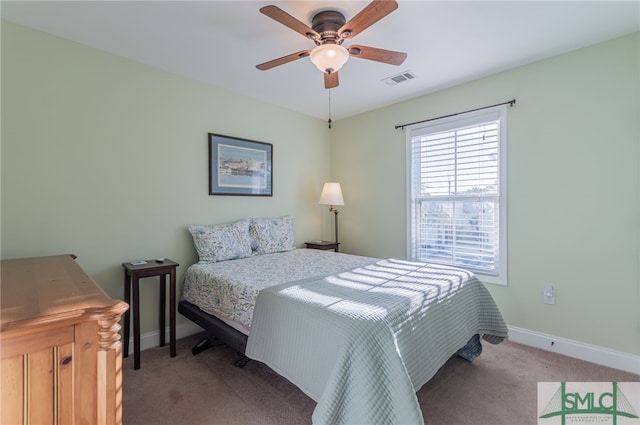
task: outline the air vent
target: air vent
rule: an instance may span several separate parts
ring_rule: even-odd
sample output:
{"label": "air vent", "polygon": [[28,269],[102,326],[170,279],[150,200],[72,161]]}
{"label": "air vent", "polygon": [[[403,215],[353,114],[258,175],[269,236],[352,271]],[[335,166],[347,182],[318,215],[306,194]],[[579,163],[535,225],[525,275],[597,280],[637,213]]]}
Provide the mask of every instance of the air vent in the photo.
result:
{"label": "air vent", "polygon": [[388,77],[381,80],[386,84],[390,86],[392,86],[411,80],[416,78],[416,75],[412,72],[408,70],[399,74],[389,77]]}

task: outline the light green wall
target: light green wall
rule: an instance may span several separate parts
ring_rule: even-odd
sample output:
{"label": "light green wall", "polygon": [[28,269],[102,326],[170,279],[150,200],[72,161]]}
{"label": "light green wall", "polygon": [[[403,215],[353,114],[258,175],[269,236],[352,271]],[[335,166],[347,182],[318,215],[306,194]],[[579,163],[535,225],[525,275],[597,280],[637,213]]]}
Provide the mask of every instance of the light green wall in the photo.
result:
{"label": "light green wall", "polygon": [[[346,205],[340,208],[340,233],[344,251],[382,257],[404,257],[406,244],[405,169],[404,133],[393,126],[516,98],[518,104],[509,110],[508,178],[509,182],[509,286],[488,285],[510,325],[639,355],[640,351],[640,135],[639,33],[337,122],[329,132],[324,122],[13,24],[2,22],[1,257],[6,258],[74,252],[79,262],[111,296],[122,298],[122,262],[137,258],[169,257],[181,263],[178,276],[197,258],[185,225],[227,222],[241,217],[292,214],[296,216],[296,242],[332,236],[332,216],[317,202],[323,181],[336,180],[342,184]],[[206,135],[209,131],[274,143],[274,197],[208,197]],[[156,292],[153,284],[142,284],[142,333],[156,329]],[[549,282],[557,288],[557,305],[542,305],[542,287]]]}
{"label": "light green wall", "polygon": [[[342,184],[346,203],[340,212],[341,240],[346,251],[381,257],[406,257],[405,160],[405,132],[393,129],[395,125],[467,110],[516,98],[517,104],[508,111],[508,287],[488,285],[510,325],[633,354],[640,354],[640,86],[640,32],[622,38],[576,51],[337,122],[332,133],[332,176]],[[557,305],[551,306],[542,304],[542,289],[545,284],[553,284],[557,291]]]}
{"label": "light green wall", "polygon": [[[163,256],[179,262],[178,277],[197,257],[185,225],[222,223],[245,217],[295,216],[295,245],[320,238],[325,209],[317,204],[323,182],[329,178],[330,134],[323,121],[247,98],[68,41],[2,21],[2,87],[1,238],[2,258],[75,253],[81,266],[113,297],[123,298],[122,262]],[[273,143],[274,197],[208,196],[208,132]],[[157,284],[149,282],[141,285],[142,333],[157,329]]]}

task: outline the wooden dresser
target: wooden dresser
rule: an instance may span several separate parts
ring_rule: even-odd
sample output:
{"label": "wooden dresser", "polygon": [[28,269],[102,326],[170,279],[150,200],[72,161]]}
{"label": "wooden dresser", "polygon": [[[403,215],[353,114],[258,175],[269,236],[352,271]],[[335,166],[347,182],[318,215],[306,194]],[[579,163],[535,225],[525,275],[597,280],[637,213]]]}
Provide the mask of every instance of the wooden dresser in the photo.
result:
{"label": "wooden dresser", "polygon": [[76,263],[74,254],[54,256],[5,260],[1,261],[0,362],[1,387],[0,424],[15,424],[86,424],[109,425],[122,423],[122,351],[119,332],[120,317],[129,308],[126,303],[109,297]]}

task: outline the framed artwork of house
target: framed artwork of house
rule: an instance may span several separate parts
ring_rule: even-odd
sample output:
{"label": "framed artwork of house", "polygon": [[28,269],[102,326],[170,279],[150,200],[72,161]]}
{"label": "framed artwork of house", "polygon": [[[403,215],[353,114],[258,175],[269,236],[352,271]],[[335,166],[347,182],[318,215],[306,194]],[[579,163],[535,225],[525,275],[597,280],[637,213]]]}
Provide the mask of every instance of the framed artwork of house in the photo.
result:
{"label": "framed artwork of house", "polygon": [[211,133],[208,135],[209,153],[209,195],[260,196],[272,196],[273,148],[272,144]]}

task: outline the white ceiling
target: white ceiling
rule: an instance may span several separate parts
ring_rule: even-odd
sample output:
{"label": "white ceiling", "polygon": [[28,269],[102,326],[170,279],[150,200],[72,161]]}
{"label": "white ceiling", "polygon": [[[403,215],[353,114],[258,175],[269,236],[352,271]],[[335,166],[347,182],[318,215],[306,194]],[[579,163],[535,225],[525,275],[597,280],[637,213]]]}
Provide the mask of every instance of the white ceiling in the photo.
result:
{"label": "white ceiling", "polygon": [[[329,99],[320,71],[306,58],[265,71],[258,71],[254,65],[301,50],[314,48],[313,42],[259,12],[259,8],[272,3],[310,26],[312,16],[320,10],[338,9],[348,20],[369,3],[336,0],[327,1],[1,1],[2,18],[169,71],[196,79],[315,117],[327,119]],[[340,86],[331,90],[332,119],[336,120],[562,53],[640,30],[640,2],[634,1],[401,1],[397,10],[343,45],[358,44],[409,53],[407,60],[398,67],[352,57],[339,72]],[[394,86],[387,86],[380,80],[407,70],[412,71],[419,78]]]}

